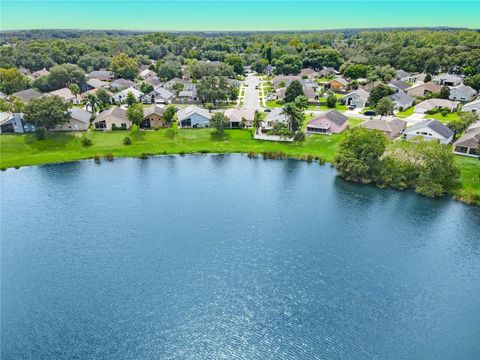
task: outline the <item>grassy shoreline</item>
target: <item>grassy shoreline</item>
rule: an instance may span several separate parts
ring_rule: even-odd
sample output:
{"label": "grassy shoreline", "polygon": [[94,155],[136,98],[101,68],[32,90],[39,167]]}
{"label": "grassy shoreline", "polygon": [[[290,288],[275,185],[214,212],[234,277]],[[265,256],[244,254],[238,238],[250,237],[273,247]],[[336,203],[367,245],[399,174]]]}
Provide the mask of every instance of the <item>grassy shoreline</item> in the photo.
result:
{"label": "grassy shoreline", "polygon": [[[97,155],[104,157],[110,152],[115,157],[138,157],[144,154],[155,155],[172,154],[211,153],[246,153],[250,152],[261,153],[265,151],[280,151],[289,157],[302,158],[308,155],[320,158],[327,162],[332,162],[337,153],[344,134],[339,134],[327,136],[317,135],[308,136],[304,142],[286,143],[253,140],[251,130],[227,130],[224,138],[220,138],[210,129],[162,129],[155,131],[138,131],[134,132],[126,131],[100,132],[90,131],[85,134],[77,133],[58,133],[50,134],[46,139],[41,141],[37,140],[34,134],[3,134],[0,138],[0,168],[6,168],[72,161],[92,158]],[[452,195],[460,200],[480,205],[480,163],[477,159],[457,156],[456,159],[461,169],[461,188],[454,191]],[[86,147],[82,145],[81,140],[83,134],[92,140],[92,145]],[[133,141],[131,145],[123,145],[124,136],[130,136]],[[351,119],[351,126],[355,125],[357,121]]]}

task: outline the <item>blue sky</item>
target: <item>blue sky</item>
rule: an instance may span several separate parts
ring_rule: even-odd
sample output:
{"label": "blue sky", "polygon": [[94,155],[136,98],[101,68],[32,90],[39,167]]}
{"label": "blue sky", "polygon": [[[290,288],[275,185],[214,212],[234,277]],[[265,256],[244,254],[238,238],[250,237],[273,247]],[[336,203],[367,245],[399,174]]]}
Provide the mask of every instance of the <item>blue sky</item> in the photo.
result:
{"label": "blue sky", "polygon": [[0,30],[23,29],[100,29],[214,31],[225,30],[303,30],[351,28],[408,27],[442,26],[480,28],[480,0],[455,1],[447,0],[402,0],[375,0],[371,1],[353,0],[302,0],[298,1],[284,0],[225,0],[221,1],[197,0],[140,0],[136,1],[122,0],[0,0]]}

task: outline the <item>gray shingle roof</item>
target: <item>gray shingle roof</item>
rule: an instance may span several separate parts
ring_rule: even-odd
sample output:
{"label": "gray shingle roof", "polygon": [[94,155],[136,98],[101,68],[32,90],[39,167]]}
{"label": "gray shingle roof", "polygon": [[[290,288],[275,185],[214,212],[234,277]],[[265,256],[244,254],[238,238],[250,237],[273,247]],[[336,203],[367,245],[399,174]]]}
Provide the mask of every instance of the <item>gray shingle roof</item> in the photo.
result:
{"label": "gray shingle roof", "polygon": [[331,110],[327,112],[318,116],[310,121],[309,124],[315,124],[315,122],[321,119],[325,118],[341,127],[343,125],[348,121],[348,117],[341,113],[336,110]]}
{"label": "gray shingle roof", "polygon": [[77,120],[86,124],[88,124],[90,123],[90,119],[92,115],[89,111],[79,108],[73,108],[69,110],[70,116],[73,119]]}
{"label": "gray shingle roof", "polygon": [[445,125],[440,122],[440,121],[434,119],[430,119],[425,121],[420,122],[415,125],[414,125],[408,129],[408,132],[413,132],[421,129],[427,127],[434,131],[446,139],[447,139],[454,135],[454,132],[449,128]]}
{"label": "gray shingle roof", "polygon": [[414,100],[415,99],[402,91],[400,91],[396,93],[389,96],[389,98],[393,101],[397,102],[404,106],[407,105],[411,104]]}

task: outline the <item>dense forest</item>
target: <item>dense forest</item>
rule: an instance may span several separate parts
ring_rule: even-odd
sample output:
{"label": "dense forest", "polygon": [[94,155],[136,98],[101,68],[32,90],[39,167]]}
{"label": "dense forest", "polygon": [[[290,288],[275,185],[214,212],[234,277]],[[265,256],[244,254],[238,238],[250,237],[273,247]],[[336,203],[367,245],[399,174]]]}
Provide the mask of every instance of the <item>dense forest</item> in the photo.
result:
{"label": "dense forest", "polygon": [[0,33],[0,68],[22,67],[34,71],[66,63],[78,65],[86,72],[110,67],[112,56],[124,52],[142,64],[151,64],[151,59],[158,62],[156,69],[166,64],[167,78],[171,74],[176,75],[175,69],[198,60],[221,61],[238,68],[242,65],[250,65],[260,72],[269,64],[275,66],[277,73],[296,73],[304,66],[318,68],[329,66],[343,70],[353,64],[368,65],[368,76],[382,76],[393,68],[413,72],[435,73],[445,71],[471,76],[480,73],[480,32],[472,30],[438,29],[394,29],[390,30],[361,30],[273,33],[163,33],[112,31],[41,30],[6,32]]}

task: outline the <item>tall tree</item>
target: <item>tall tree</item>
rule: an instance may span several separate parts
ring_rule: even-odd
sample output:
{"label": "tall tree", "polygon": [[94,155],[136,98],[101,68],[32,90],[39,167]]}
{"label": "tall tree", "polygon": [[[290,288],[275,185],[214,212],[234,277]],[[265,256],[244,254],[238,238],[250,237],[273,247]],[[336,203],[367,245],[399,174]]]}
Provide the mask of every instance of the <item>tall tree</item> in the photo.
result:
{"label": "tall tree", "polygon": [[57,125],[63,124],[69,120],[69,115],[68,110],[72,105],[64,102],[61,97],[57,96],[46,97],[48,96],[30,100],[30,102],[25,105],[23,113],[25,121],[39,128],[51,129]]}
{"label": "tall tree", "polygon": [[139,72],[139,66],[137,60],[129,57],[126,53],[120,53],[115,56],[112,59],[110,67],[114,74],[118,77],[133,80],[138,76]]}
{"label": "tall tree", "polygon": [[295,80],[291,82],[291,83],[287,88],[285,92],[284,101],[286,103],[293,102],[299,96],[304,96],[303,87],[299,81]]}
{"label": "tall tree", "polygon": [[393,115],[394,111],[394,105],[393,101],[386,97],[380,99],[377,104],[375,108],[377,113],[382,116],[391,115]]}
{"label": "tall tree", "polygon": [[304,114],[302,110],[297,107],[294,103],[286,103],[282,109],[282,113],[286,115],[288,118],[288,127],[290,132],[295,133],[302,127],[304,119]]}
{"label": "tall tree", "polygon": [[128,107],[127,114],[127,116],[130,122],[135,125],[140,126],[140,125],[144,119],[144,115],[143,108],[142,104],[136,103]]}
{"label": "tall tree", "polygon": [[4,69],[6,68],[0,68],[0,91],[8,95],[12,94],[12,93],[27,89],[29,85],[29,79],[23,75],[18,69],[14,68]]}

